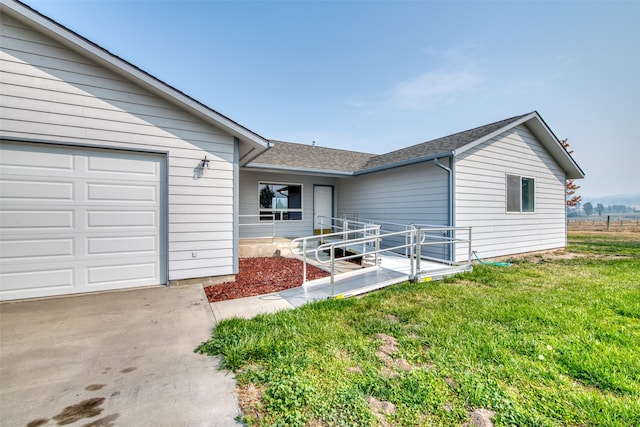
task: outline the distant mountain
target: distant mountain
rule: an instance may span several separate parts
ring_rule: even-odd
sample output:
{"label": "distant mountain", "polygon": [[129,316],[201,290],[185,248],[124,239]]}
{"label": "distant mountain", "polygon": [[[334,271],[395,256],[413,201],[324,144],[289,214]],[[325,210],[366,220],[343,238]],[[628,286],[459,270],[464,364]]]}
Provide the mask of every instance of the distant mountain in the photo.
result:
{"label": "distant mountain", "polygon": [[582,196],[582,204],[587,202],[591,202],[595,206],[599,203],[605,206],[621,205],[634,207],[636,208],[640,208],[640,193],[636,193],[634,194],[624,194],[605,196],[596,197],[586,196]]}

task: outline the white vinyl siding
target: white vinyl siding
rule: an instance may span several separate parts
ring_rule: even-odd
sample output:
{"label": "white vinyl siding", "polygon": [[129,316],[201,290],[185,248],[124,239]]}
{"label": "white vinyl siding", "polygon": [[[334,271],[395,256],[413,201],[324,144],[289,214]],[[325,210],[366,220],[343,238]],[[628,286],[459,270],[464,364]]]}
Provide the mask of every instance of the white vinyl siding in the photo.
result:
{"label": "white vinyl siding", "polygon": [[[169,280],[235,274],[234,268],[234,140],[232,136],[187,112],[163,97],[147,91],[106,67],[96,63],[4,14],[2,18],[2,45],[0,60],[3,76],[0,82],[0,134],[4,139],[30,140],[81,146],[102,147],[165,153],[168,159],[167,171],[168,257]],[[200,177],[197,165],[206,155],[210,162]]]}
{"label": "white vinyl siding", "polygon": [[[351,215],[361,218],[390,222],[401,224],[446,225],[448,221],[448,173],[429,162],[421,163],[358,176],[355,180],[345,179],[341,180],[338,195],[338,210],[340,214]],[[432,247],[423,248],[423,255],[443,258],[447,257],[443,247]],[[397,246],[405,244],[405,239],[401,237],[385,238],[382,243],[383,247]],[[398,231],[398,227],[384,226],[383,229]]]}
{"label": "white vinyl siding", "polygon": [[335,185],[336,179],[329,177],[263,172],[263,171],[240,170],[240,204],[239,209],[240,215],[251,215],[256,217],[240,218],[240,237],[242,238],[270,236],[271,230],[270,226],[243,226],[243,224],[258,222],[259,207],[258,186],[260,182],[267,183],[294,183],[303,187],[302,214],[302,220],[288,221],[276,221],[276,235],[282,237],[299,237],[313,235],[313,205],[313,185]]}
{"label": "white vinyl siding", "polygon": [[[455,206],[456,226],[473,226],[473,249],[483,258],[562,247],[566,244],[565,202],[565,173],[524,124],[504,133],[461,154],[455,160]],[[523,214],[507,213],[506,175],[512,175],[532,178],[535,183],[535,212]]]}
{"label": "white vinyl siding", "polygon": [[448,196],[448,179],[447,172],[437,167],[431,161],[359,176],[354,179],[339,179],[338,204],[338,214],[355,215],[363,218],[394,222],[404,224],[413,224],[446,225],[448,220],[447,200]]}

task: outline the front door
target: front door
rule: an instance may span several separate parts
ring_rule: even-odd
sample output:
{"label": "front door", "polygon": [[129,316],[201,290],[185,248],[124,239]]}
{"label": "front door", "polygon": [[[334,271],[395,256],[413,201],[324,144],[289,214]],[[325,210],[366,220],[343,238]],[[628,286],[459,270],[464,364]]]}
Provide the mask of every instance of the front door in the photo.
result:
{"label": "front door", "polygon": [[323,234],[331,232],[331,221],[330,219],[333,215],[333,186],[315,185],[314,188],[314,234]]}

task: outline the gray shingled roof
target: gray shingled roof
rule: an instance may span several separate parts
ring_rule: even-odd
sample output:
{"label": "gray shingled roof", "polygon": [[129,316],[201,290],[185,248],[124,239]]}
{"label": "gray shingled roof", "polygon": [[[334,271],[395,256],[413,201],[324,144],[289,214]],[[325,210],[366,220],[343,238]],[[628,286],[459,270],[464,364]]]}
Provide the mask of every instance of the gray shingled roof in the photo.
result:
{"label": "gray shingled roof", "polygon": [[257,165],[264,166],[279,166],[297,169],[306,169],[336,171],[352,173],[360,169],[366,164],[369,159],[377,155],[373,154],[315,146],[279,141],[270,141],[275,145],[251,163],[251,167]]}
{"label": "gray shingled roof", "polygon": [[262,167],[273,166],[282,168],[335,171],[350,173],[363,172],[372,169],[381,169],[385,167],[435,155],[439,153],[449,153],[486,136],[526,116],[521,115],[440,138],[384,154],[380,155],[328,148],[316,146],[278,141],[272,141],[275,145],[255,160],[249,165]]}
{"label": "gray shingled roof", "polygon": [[401,149],[374,157],[367,162],[362,169],[368,169],[377,168],[392,164],[405,162],[411,160],[430,156],[435,154],[442,153],[451,152],[490,134],[512,123],[526,115],[521,115],[454,134]]}

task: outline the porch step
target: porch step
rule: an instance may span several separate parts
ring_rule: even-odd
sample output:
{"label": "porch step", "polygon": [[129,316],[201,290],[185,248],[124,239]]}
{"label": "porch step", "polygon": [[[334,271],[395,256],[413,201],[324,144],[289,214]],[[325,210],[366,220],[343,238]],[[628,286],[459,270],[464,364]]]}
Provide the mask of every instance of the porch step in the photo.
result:
{"label": "porch step", "polygon": [[291,240],[286,238],[277,238],[273,239],[269,238],[260,238],[258,239],[241,239],[238,245],[239,258],[269,257],[278,256],[291,256],[290,244]]}

